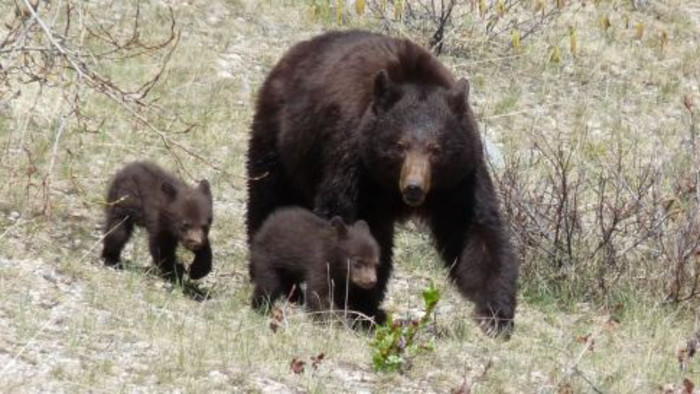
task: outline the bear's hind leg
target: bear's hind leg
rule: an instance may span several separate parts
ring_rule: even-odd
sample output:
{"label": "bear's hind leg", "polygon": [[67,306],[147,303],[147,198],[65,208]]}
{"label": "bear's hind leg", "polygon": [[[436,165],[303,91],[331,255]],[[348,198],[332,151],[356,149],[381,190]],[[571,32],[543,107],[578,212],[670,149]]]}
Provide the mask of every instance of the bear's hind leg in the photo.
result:
{"label": "bear's hind leg", "polygon": [[252,133],[247,152],[247,176],[248,198],[246,214],[246,222],[248,242],[250,245],[255,234],[270,213],[280,207],[295,204],[294,193],[289,184],[283,169],[277,149],[277,136],[279,129],[273,109],[267,109],[271,112],[268,116],[256,115],[254,120]]}
{"label": "bear's hind leg", "polygon": [[253,309],[259,312],[268,312],[274,303],[279,297],[284,296],[284,287],[281,282],[278,273],[273,269],[263,269],[255,271],[255,287],[251,301],[251,305]]}
{"label": "bear's hind leg", "polygon": [[103,246],[102,257],[105,265],[121,268],[120,259],[121,252],[133,233],[134,224],[128,216],[121,217],[108,214],[108,219],[105,228],[105,235],[103,241]]}

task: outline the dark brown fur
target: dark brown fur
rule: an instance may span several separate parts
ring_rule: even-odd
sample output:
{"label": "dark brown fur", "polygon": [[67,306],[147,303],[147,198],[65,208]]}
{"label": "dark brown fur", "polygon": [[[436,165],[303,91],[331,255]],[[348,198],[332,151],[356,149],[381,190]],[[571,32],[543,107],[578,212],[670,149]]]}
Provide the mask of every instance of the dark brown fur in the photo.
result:
{"label": "dark brown fur", "polygon": [[410,41],[367,32],[350,31],[327,33],[296,45],[289,50],[270,73],[260,91],[248,153],[249,194],[247,222],[249,241],[269,215],[279,207],[295,205],[311,209],[321,217],[328,218],[338,215],[347,221],[366,220],[381,248],[382,262],[379,268],[377,287],[353,294],[353,302],[367,315],[383,316],[380,308],[391,272],[394,224],[410,217],[419,217],[429,224],[438,250],[455,283],[461,292],[476,303],[476,314],[487,332],[510,333],[516,306],[516,283],[519,267],[500,217],[498,201],[484,158],[482,144],[468,99],[469,85],[465,79],[457,80],[433,55]]}
{"label": "dark brown fur", "polygon": [[335,309],[342,310],[347,306],[349,310],[353,311],[352,294],[362,289],[371,289],[376,283],[376,269],[379,264],[380,251],[365,222],[359,221],[348,227],[338,216],[329,221],[323,220],[307,210],[299,208],[284,208],[273,213],[263,224],[252,241],[250,266],[255,288],[251,306],[260,311],[283,295],[299,301],[301,282],[307,284],[305,302],[309,310],[319,312]]}
{"label": "dark brown fur", "polygon": [[151,162],[135,162],[128,165],[115,175],[109,188],[107,199],[105,234],[102,256],[106,265],[119,266],[121,252],[133,232],[134,225],[145,227],[149,237],[149,248],[155,265],[168,277],[181,279],[184,271],[183,266],[177,262],[175,254],[177,244],[180,243],[196,255],[189,269],[189,278],[196,279],[204,277],[210,272],[212,264],[212,253],[208,238],[208,234],[212,221],[212,197],[208,181],[203,180],[195,187],[191,187]]}

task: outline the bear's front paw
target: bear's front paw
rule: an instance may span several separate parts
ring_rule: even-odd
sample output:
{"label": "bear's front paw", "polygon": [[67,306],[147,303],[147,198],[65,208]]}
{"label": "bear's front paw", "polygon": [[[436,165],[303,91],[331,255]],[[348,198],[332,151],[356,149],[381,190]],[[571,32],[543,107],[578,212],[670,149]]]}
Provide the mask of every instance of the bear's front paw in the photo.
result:
{"label": "bear's front paw", "polygon": [[487,335],[491,337],[495,337],[507,340],[510,338],[514,329],[514,321],[512,316],[507,317],[501,313],[486,312],[488,313],[478,313],[476,317],[477,322],[482,331]]}
{"label": "bear's front paw", "polygon": [[381,325],[385,323],[387,319],[387,313],[382,309],[377,309],[373,317],[374,323],[376,325]]}
{"label": "bear's front paw", "polygon": [[190,265],[188,274],[190,278],[194,280],[202,278],[207,275],[208,275],[212,267],[210,262],[209,264],[203,263],[198,264],[196,261]]}
{"label": "bear's front paw", "polygon": [[208,244],[203,248],[195,253],[195,257],[192,263],[190,264],[188,272],[189,278],[195,280],[200,279],[209,274],[212,268],[212,255],[210,247],[209,248]]}

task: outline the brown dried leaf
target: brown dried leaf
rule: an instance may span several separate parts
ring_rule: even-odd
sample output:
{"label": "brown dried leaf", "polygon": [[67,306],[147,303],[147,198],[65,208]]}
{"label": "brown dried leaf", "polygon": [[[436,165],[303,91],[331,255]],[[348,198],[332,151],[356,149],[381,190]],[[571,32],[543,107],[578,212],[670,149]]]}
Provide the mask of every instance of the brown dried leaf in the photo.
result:
{"label": "brown dried leaf", "polygon": [[271,315],[270,319],[271,318],[269,326],[272,331],[276,333],[279,328],[283,327],[284,315],[283,311],[278,307],[272,308]]}
{"label": "brown dried leaf", "polygon": [[450,394],[470,394],[471,392],[471,384],[469,384],[465,378],[460,386],[456,388],[454,388],[450,390]]}
{"label": "brown dried leaf", "polygon": [[290,365],[290,367],[295,374],[300,374],[304,372],[305,366],[305,362],[297,357],[295,357],[292,361]]}
{"label": "brown dried leaf", "polygon": [[694,384],[690,379],[686,378],[683,381],[683,385],[684,389],[683,394],[693,394],[694,390]]}
{"label": "brown dried leaf", "polygon": [[312,363],[312,368],[315,370],[317,370],[319,365],[323,362],[325,356],[323,352],[322,352],[317,355],[318,356],[313,356],[311,357]]}
{"label": "brown dried leaf", "polygon": [[592,337],[592,334],[589,333],[588,335],[582,336],[577,337],[577,342],[583,344],[587,344],[589,352],[594,350],[595,341],[595,338]]}
{"label": "brown dried leaf", "polygon": [[695,353],[696,353],[698,348],[700,345],[700,332],[697,332],[693,334],[693,336],[688,340],[687,345],[687,349],[688,355],[690,358],[694,357]]}
{"label": "brown dried leaf", "polygon": [[573,388],[570,383],[566,382],[563,383],[558,386],[558,394],[574,394],[575,392]]}
{"label": "brown dried leaf", "polygon": [[691,95],[685,95],[683,101],[683,103],[686,108],[689,112],[692,112],[693,110],[693,100]]}
{"label": "brown dried leaf", "polygon": [[669,41],[669,37],[668,33],[664,30],[659,35],[659,37],[660,45],[662,49],[666,47]]}
{"label": "brown dried leaf", "polygon": [[605,323],[605,327],[607,331],[612,332],[616,331],[619,327],[620,323],[619,322],[614,320],[615,319],[610,319]]}
{"label": "brown dried leaf", "polygon": [[681,370],[685,370],[687,367],[688,362],[690,357],[689,358],[688,349],[686,348],[681,348],[677,350],[676,355]]}

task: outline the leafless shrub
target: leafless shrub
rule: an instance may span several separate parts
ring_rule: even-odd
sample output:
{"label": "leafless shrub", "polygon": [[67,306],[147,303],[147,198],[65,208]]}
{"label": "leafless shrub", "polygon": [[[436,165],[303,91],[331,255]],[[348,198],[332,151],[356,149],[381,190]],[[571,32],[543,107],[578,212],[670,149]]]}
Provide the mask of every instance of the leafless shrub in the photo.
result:
{"label": "leafless shrub", "polygon": [[[468,41],[465,37],[486,35],[487,40],[494,41],[500,40],[512,46],[511,37],[516,31],[519,42],[540,31],[558,16],[566,6],[563,2],[557,2],[552,6],[549,2],[524,0],[409,0],[397,1],[375,0],[368,2],[369,8],[373,14],[383,21],[384,29],[392,33],[405,28],[424,37],[429,37],[427,44],[436,54],[441,54],[445,47],[452,52],[470,50]],[[577,4],[568,7],[581,7]]]}
{"label": "leafless shrub", "polygon": [[[664,291],[669,301],[681,301],[696,298],[700,293],[700,205],[697,196],[696,165],[684,166],[685,171],[678,168],[665,168],[652,157],[645,157],[628,141],[614,143],[607,153],[584,153],[588,142],[586,132],[574,137],[560,134],[553,138],[531,135],[531,149],[528,153],[507,157],[502,171],[496,171],[496,181],[499,188],[506,217],[524,261],[523,270],[528,283],[577,287],[569,290],[590,296],[608,297],[616,294],[616,289],[645,287],[652,294]],[[697,160],[689,150],[688,162]]]}
{"label": "leafless shrub", "polygon": [[[0,110],[6,110],[23,95],[36,94],[28,119],[32,118],[40,97],[55,97],[59,113],[57,123],[49,126],[56,129],[48,163],[37,163],[29,147],[21,138],[17,147],[25,154],[29,165],[27,190],[38,187],[43,195],[43,213],[49,215],[51,208],[51,182],[59,151],[61,140],[68,131],[90,133],[99,132],[107,116],[91,113],[86,104],[96,95],[105,97],[116,104],[145,127],[158,134],[166,146],[178,145],[153,124],[154,120],[164,121],[184,131],[194,127],[174,113],[157,105],[148,95],[162,79],[169,60],[179,40],[180,35],[172,10],[168,8],[165,38],[152,41],[144,39],[140,2],[136,1],[133,6],[121,7],[115,2],[106,1],[92,4],[70,1],[47,2],[36,0],[14,0],[13,15],[6,25],[6,34],[0,38],[0,86]],[[136,81],[115,81],[109,74],[109,67],[128,59],[160,57],[160,66],[146,77]],[[39,184],[34,184],[34,174],[40,177]]]}

